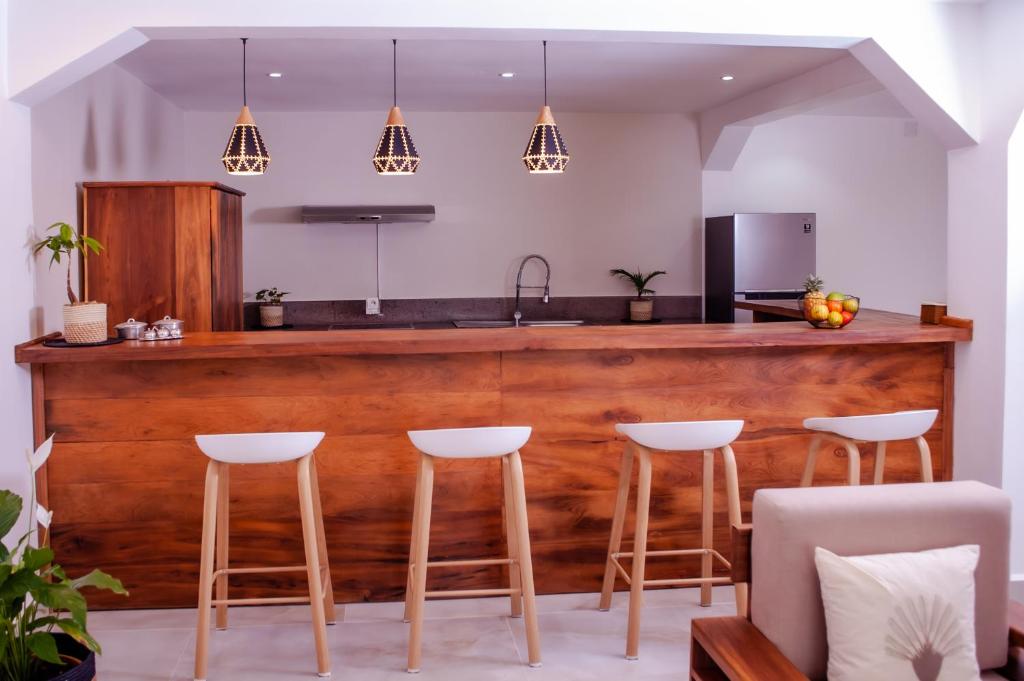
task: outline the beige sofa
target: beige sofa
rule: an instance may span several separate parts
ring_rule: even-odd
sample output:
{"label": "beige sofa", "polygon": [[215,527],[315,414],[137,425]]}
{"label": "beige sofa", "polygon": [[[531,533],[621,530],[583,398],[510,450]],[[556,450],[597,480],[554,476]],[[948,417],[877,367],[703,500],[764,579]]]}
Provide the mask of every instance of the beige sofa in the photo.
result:
{"label": "beige sofa", "polygon": [[982,547],[976,576],[976,634],[978,659],[983,679],[1024,679],[1021,650],[1024,645],[1024,606],[1008,602],[1009,570],[1010,500],[1001,490],[973,481],[890,485],[759,490],[754,496],[752,525],[734,529],[734,580],[751,582],[750,619],[734,617],[696,619],[692,628],[690,679],[697,681],[724,679],[735,681],[825,680],[828,655],[823,607],[814,559],[814,548],[819,545],[842,556],[912,551],[975,543]]}

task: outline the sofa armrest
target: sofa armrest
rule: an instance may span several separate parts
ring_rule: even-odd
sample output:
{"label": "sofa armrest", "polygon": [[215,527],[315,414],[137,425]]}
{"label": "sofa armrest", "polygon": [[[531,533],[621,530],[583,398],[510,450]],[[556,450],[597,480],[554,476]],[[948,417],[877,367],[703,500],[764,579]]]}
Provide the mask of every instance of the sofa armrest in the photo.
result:
{"label": "sofa armrest", "polygon": [[701,618],[693,620],[691,630],[691,681],[808,681],[807,677],[803,674],[748,620],[742,617],[720,617],[716,618]]}

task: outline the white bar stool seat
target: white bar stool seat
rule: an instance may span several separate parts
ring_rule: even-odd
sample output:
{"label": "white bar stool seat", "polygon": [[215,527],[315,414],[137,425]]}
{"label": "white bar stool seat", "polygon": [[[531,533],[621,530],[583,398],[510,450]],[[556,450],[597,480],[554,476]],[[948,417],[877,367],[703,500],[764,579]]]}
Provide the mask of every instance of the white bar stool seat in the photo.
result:
{"label": "white bar stool seat", "polygon": [[[528,427],[482,427],[449,429],[409,431],[408,435],[420,454],[415,497],[404,618],[410,625],[407,672],[414,673],[420,672],[425,599],[429,598],[509,595],[512,617],[524,616],[530,667],[541,667],[541,659],[523,472],[519,449],[528,441],[532,429]],[[501,457],[505,522],[509,557],[466,560],[428,561],[428,556],[434,468],[434,458],[463,459]],[[510,587],[493,589],[473,589],[453,591],[426,591],[427,570],[432,567],[508,565]]]}
{"label": "white bar stool seat", "polygon": [[800,486],[810,486],[813,482],[817,453],[823,441],[830,440],[843,444],[848,453],[848,484],[856,485],[860,484],[860,453],[857,442],[868,442],[877,444],[873,482],[879,485],[883,480],[887,441],[914,440],[919,451],[922,482],[931,482],[933,478],[930,450],[923,436],[933,426],[938,414],[938,409],[928,409],[869,415],[806,418],[803,423],[805,428],[814,432]]}
{"label": "white bar stool seat", "polygon": [[[713,584],[732,584],[730,577],[713,577],[713,561],[717,560],[727,568],[732,566],[713,546],[713,497],[714,453],[720,452],[724,461],[730,525],[739,525],[742,521],[735,456],[730,445],[739,435],[745,423],[740,420],[616,424],[615,430],[628,438],[623,451],[617,495],[599,609],[609,611],[616,577],[621,576],[630,587],[626,658],[634,661],[638,656],[640,617],[644,586],[682,586],[699,585],[701,589],[700,604],[710,607]],[[702,548],[647,551],[647,535],[650,505],[652,466],[652,453],[703,451],[702,498]],[[647,557],[701,555],[701,576],[696,578],[665,579],[653,580],[644,578]],[[627,507],[634,455],[639,459],[639,467],[634,546],[632,553],[620,551]],[[735,584],[737,613],[743,617],[747,611],[747,584]],[[632,568],[629,574],[618,560],[622,558],[632,558]]]}
{"label": "white bar stool seat", "polygon": [[280,463],[295,460],[313,452],[325,436],[323,432],[279,432],[271,433],[197,435],[195,439],[200,450],[211,459],[228,464],[259,464]]}
{"label": "white bar stool seat", "polygon": [[620,423],[615,426],[616,431],[626,436],[638,444],[653,450],[672,451],[701,451],[707,449],[717,449],[730,444],[737,438],[744,424],[743,420],[724,420],[718,421],[642,423]]}
{"label": "white bar stool seat", "polygon": [[531,427],[481,427],[479,428],[467,428],[409,431],[408,435],[416,448],[427,455],[439,458],[489,458],[507,455],[520,449],[528,440],[531,434]]}
{"label": "white bar stool seat", "polygon": [[[194,680],[205,681],[207,673],[211,606],[216,608],[216,626],[219,631],[228,628],[228,606],[244,605],[309,603],[311,607],[318,675],[323,678],[331,675],[325,624],[335,622],[336,616],[316,469],[313,459],[314,450],[324,438],[324,432],[283,432],[210,435],[196,435],[196,444],[209,459],[205,488]],[[234,465],[282,463],[297,460],[299,502],[306,562],[301,566],[228,568],[229,466]],[[264,574],[278,572],[306,572],[309,586],[309,597],[246,598],[228,599],[228,576],[234,574]],[[216,587],[216,599],[210,593]]]}

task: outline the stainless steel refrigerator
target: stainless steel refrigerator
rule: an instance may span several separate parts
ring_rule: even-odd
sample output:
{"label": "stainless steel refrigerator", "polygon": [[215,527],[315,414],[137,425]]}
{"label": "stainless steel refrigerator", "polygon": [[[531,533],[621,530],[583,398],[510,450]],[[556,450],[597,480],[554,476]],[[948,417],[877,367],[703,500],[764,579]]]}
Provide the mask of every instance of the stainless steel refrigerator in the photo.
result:
{"label": "stainless steel refrigerator", "polygon": [[705,322],[752,322],[751,312],[734,309],[734,300],[768,300],[793,301],[803,293],[803,280],[816,270],[815,244],[816,218],[815,213],[738,213],[733,215],[706,218],[704,240]]}

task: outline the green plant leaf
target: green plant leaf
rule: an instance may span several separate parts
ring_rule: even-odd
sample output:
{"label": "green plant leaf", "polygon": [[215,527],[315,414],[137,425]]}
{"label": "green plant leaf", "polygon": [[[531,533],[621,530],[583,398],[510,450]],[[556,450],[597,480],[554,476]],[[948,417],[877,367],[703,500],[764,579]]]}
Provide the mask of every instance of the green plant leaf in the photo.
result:
{"label": "green plant leaf", "polygon": [[25,570],[18,570],[12,572],[9,577],[0,584],[0,602],[13,601],[22,597],[30,591],[34,590],[40,584],[46,584],[40,577],[33,572]]}
{"label": "green plant leaf", "polygon": [[39,583],[34,585],[31,591],[32,596],[40,603],[53,610],[60,610],[69,612],[73,620],[80,623],[84,626],[87,610],[86,601],[83,595],[79,593],[71,583],[49,583],[39,579]]}
{"label": "green plant leaf", "polygon": [[23,502],[20,496],[8,490],[0,490],[0,538],[6,536],[15,525],[22,511],[23,506]]}
{"label": "green plant leaf", "polygon": [[101,654],[102,652],[100,645],[86,630],[85,627],[81,626],[73,620],[67,619],[60,619],[56,622],[58,627],[94,652]]}
{"label": "green plant leaf", "polygon": [[100,570],[94,570],[84,576],[70,581],[69,583],[73,588],[78,589],[85,587],[93,587],[99,589],[108,590],[114,593],[124,595],[128,594],[121,581]]}
{"label": "green plant leaf", "polygon": [[54,554],[52,550],[46,547],[38,548],[28,547],[23,557],[24,569],[32,571],[36,571],[54,560]]}
{"label": "green plant leaf", "polygon": [[26,644],[33,654],[40,659],[50,663],[63,666],[65,664],[59,655],[55,639],[51,633],[39,631],[28,635],[25,640]]}
{"label": "green plant leaf", "polygon": [[62,241],[72,241],[73,237],[73,231],[71,227],[66,223],[60,223],[59,230],[59,234]]}

